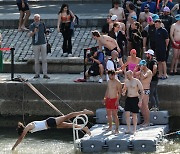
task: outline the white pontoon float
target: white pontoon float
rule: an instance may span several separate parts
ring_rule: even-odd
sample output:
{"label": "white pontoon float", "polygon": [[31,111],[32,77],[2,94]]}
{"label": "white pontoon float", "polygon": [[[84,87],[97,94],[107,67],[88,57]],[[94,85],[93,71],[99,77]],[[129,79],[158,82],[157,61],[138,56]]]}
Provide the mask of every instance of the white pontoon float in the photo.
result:
{"label": "white pontoon float", "polygon": [[[152,152],[156,151],[158,145],[162,140],[163,136],[169,131],[168,122],[169,124],[168,116],[169,118],[168,111],[151,111],[150,114],[150,121],[153,125],[152,126],[144,127],[140,127],[140,125],[137,126],[137,131],[136,133],[132,135],[128,134],[124,134],[127,128],[125,120],[125,116],[124,111],[122,114],[120,118],[120,122],[119,133],[118,135],[114,135],[111,131],[105,131],[108,127],[107,122],[107,117],[105,108],[101,108],[96,111],[96,124],[90,129],[91,133],[91,136],[87,135],[84,135],[84,137],[80,138],[78,132],[81,129],[73,127],[74,147],[77,150],[88,153],[99,152],[106,152],[104,151],[113,152],[123,152],[128,151],[143,152]],[[82,128],[88,123],[88,118],[85,114],[80,116],[76,117],[72,123],[77,124],[79,120],[83,121]],[[141,117],[139,113],[138,115],[138,124],[142,123],[141,122]]]}

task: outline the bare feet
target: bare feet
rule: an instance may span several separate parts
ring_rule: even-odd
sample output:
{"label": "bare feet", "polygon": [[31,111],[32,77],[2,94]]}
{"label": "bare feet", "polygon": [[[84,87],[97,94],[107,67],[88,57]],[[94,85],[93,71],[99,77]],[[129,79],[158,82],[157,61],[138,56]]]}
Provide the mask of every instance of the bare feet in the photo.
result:
{"label": "bare feet", "polygon": [[144,127],[147,127],[151,124],[147,123],[145,123],[140,126]]}
{"label": "bare feet", "polygon": [[111,131],[112,129],[112,127],[110,127],[105,130],[107,131]]}
{"label": "bare feet", "polygon": [[119,130],[115,130],[114,133],[115,135],[119,134]]}
{"label": "bare feet", "polygon": [[83,110],[84,114],[91,115],[95,114],[93,113],[95,112],[85,109]]}
{"label": "bare feet", "polygon": [[125,131],[125,134],[131,134],[131,131]]}
{"label": "bare feet", "polygon": [[85,134],[88,134],[90,137],[91,135],[91,133],[88,127],[87,126],[82,129],[83,130],[87,133]]}

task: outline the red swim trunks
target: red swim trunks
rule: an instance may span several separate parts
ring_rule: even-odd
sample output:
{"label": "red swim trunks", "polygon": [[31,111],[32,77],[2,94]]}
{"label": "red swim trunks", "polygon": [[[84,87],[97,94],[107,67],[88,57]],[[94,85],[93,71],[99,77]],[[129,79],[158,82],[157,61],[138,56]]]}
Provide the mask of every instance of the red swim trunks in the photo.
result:
{"label": "red swim trunks", "polygon": [[106,98],[106,109],[118,109],[118,106],[115,105],[117,98],[111,98],[113,99],[109,98]]}
{"label": "red swim trunks", "polygon": [[172,43],[172,47],[176,49],[180,49],[180,41],[175,41],[178,45],[179,43],[179,46],[175,46],[174,43],[173,41]]}

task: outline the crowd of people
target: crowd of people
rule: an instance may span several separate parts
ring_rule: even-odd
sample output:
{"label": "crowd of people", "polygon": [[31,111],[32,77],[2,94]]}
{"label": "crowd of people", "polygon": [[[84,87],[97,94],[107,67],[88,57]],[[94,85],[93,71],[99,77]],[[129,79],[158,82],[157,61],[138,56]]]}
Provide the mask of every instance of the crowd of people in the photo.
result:
{"label": "crowd of people", "polygon": [[[92,31],[92,37],[97,41],[98,47],[95,55],[88,56],[92,61],[94,63],[98,64],[86,72],[86,77],[100,75],[99,83],[103,82],[102,78],[103,74],[106,74],[106,80],[108,84],[103,103],[106,105],[109,126],[108,130],[112,130],[112,120],[113,118],[116,125],[115,133],[117,133],[119,122],[117,119],[117,111],[118,109],[120,96],[127,94],[125,105],[126,120],[128,128],[126,133],[130,133],[130,114],[132,111],[133,123],[134,127],[133,132],[136,132],[137,118],[137,114],[140,110],[144,119],[142,126],[149,126],[150,122],[150,112],[149,107],[153,110],[159,110],[159,102],[157,92],[158,79],[165,80],[169,77],[167,71],[167,64],[170,48],[173,47],[173,56],[169,75],[180,75],[177,69],[180,58],[180,23],[179,4],[175,5],[169,0],[164,0],[160,3],[152,0],[143,1],[139,0],[133,3],[132,1],[126,0],[124,2],[123,7],[120,7],[120,2],[117,0],[113,0],[113,8],[110,9],[107,18],[107,23],[102,28],[102,33],[96,30]],[[176,9],[178,14],[173,13]],[[104,62],[102,59],[104,53]],[[99,57],[101,52],[101,60]],[[95,74],[90,74],[91,71]],[[149,106],[149,99],[151,103]],[[124,77],[122,81],[122,76]]]}

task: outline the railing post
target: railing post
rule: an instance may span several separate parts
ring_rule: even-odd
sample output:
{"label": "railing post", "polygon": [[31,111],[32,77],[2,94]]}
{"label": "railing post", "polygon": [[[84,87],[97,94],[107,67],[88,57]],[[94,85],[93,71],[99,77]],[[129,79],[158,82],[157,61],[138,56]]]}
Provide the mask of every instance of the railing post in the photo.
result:
{"label": "railing post", "polygon": [[14,52],[15,48],[11,48],[10,51],[11,49],[11,79],[13,82],[14,78]]}

